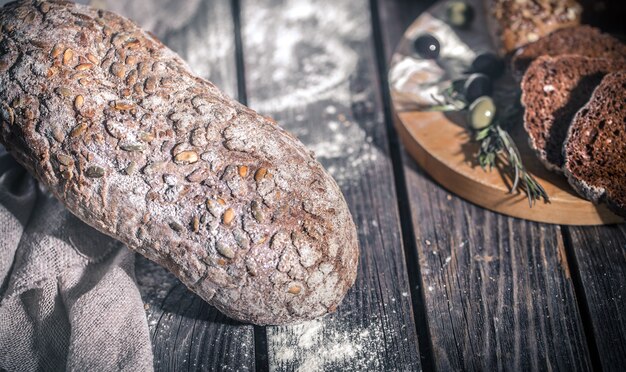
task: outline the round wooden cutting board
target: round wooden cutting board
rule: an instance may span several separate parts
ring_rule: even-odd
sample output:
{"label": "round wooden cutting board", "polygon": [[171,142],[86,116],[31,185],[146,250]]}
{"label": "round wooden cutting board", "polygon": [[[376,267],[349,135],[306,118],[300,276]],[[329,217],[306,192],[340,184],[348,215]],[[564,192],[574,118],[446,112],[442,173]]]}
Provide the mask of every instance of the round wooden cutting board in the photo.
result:
{"label": "round wooden cutting board", "polygon": [[[477,143],[470,141],[470,134],[466,131],[464,114],[456,112],[442,112],[428,111],[428,102],[437,85],[445,86],[444,80],[457,77],[478,51],[492,50],[481,0],[473,0],[476,16],[469,30],[452,29],[445,22],[445,2],[440,2],[418,18],[406,31],[392,58],[389,75],[392,105],[396,118],[396,127],[403,144],[423,169],[445,188],[465,199],[491,210],[515,217],[541,222],[570,225],[597,225],[624,222],[622,218],[614,214],[603,205],[596,205],[578,196],[563,176],[552,173],[545,169],[528,145],[528,138],[519,122],[509,131],[519,149],[526,168],[547,191],[551,202],[537,201],[531,209],[526,194],[517,192],[509,193],[510,178],[507,171],[496,169],[484,171],[476,162]],[[424,31],[434,34],[441,41],[441,53],[438,61],[423,61],[413,52],[413,40]],[[516,90],[518,86],[510,75],[496,81],[495,95]]]}

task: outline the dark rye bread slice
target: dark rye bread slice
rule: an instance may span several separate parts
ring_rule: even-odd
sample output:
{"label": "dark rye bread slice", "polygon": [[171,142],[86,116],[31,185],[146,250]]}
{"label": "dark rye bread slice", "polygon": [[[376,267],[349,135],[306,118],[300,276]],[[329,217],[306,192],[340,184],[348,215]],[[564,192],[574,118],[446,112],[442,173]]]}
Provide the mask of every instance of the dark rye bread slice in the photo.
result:
{"label": "dark rye bread slice", "polygon": [[533,43],[527,45],[519,49],[512,58],[512,68],[514,75],[521,77],[524,72],[535,59],[543,55],[556,56],[564,54],[574,54],[588,57],[614,59],[626,59],[626,45],[619,40],[610,35],[603,33],[598,29],[590,26],[578,26],[555,31]]}
{"label": "dark rye bread slice", "polygon": [[487,21],[490,33],[498,51],[503,55],[507,54],[524,45],[534,42],[558,29],[571,27],[580,24],[582,9],[577,0],[553,0],[549,1],[523,0],[484,0],[485,8],[488,14]]}
{"label": "dark rye bread slice", "polygon": [[593,91],[607,73],[625,69],[626,63],[607,59],[599,59],[570,55],[564,55],[556,57],[544,56],[537,59],[533,62],[526,72],[521,83],[522,93],[521,103],[525,107],[524,120],[524,127],[529,136],[530,145],[537,153],[540,159],[549,170],[560,172],[564,161],[562,151],[562,146],[572,119],[576,113],[589,99]]}
{"label": "dark rye bread slice", "polygon": [[569,182],[575,190],[586,198],[595,202],[606,201],[609,207],[619,215],[626,217],[626,71],[620,71],[606,76],[595,90],[591,99],[576,115],[570,128],[564,149],[566,160],[564,170]]}
{"label": "dark rye bread slice", "polygon": [[215,85],[193,74],[185,62],[156,38],[127,19],[113,13],[64,1],[46,2],[27,0],[4,5],[0,12],[0,143],[80,219],[170,270],[191,290],[232,318],[258,324],[286,324],[311,319],[334,311],[356,278],[359,252],[356,228],[340,188],[299,140],[270,120],[226,96]]}

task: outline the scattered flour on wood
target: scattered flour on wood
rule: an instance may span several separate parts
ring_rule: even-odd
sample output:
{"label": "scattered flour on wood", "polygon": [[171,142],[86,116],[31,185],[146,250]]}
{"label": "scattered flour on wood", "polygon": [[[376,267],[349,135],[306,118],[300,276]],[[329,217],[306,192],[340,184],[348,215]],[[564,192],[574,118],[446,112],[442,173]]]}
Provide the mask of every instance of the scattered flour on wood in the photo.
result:
{"label": "scattered flour on wood", "polygon": [[288,327],[269,328],[270,336],[270,370],[294,369],[298,371],[310,371],[333,370],[351,371],[378,370],[384,367],[379,357],[385,352],[382,340],[384,336],[380,321],[373,321],[362,328],[357,327],[336,321],[331,323],[328,317]]}
{"label": "scattered flour on wood", "polygon": [[334,0],[319,0],[314,3],[300,0],[288,0],[276,3],[275,7],[243,7],[243,41],[246,47],[246,58],[260,68],[250,69],[247,78],[248,85],[256,91],[250,103],[253,108],[265,113],[270,113],[301,106],[327,98],[349,101],[349,77],[357,69],[358,55],[351,44],[368,38],[370,30],[368,12],[354,12],[353,8],[359,5],[353,2],[338,2]]}
{"label": "scattered flour on wood", "polygon": [[174,30],[182,28],[189,23],[189,20],[196,15],[200,4],[202,0],[179,0],[175,1],[167,0],[150,0],[149,5],[143,1],[111,0],[79,0],[75,2],[89,5],[97,8],[112,11],[134,20],[138,20],[142,28],[150,30],[156,34],[162,35]]}
{"label": "scattered flour on wood", "polygon": [[[378,152],[366,130],[362,128],[363,122],[356,123],[351,118],[353,105],[368,106],[371,110],[372,98],[363,92],[355,92],[353,83],[359,70],[359,54],[356,49],[371,36],[369,12],[355,11],[355,7],[363,6],[358,2],[338,2],[334,0],[319,0],[312,2],[297,0],[285,0],[269,7],[243,7],[243,41],[246,47],[246,60],[253,61],[257,67],[247,72],[247,84],[255,93],[249,102],[252,108],[270,116],[278,116],[279,123],[292,132],[310,148],[341,187],[350,186],[361,180],[377,156]],[[296,111],[305,115],[295,115],[296,123],[292,123],[279,117]],[[323,102],[333,103],[324,108]]]}
{"label": "scattered flour on wood", "polygon": [[[314,129],[316,134],[309,139],[302,138],[319,161],[325,166],[327,170],[340,186],[350,186],[356,183],[367,170],[371,168],[371,164],[377,160],[379,151],[373,144],[373,140],[359,124],[346,119],[340,114],[330,118]],[[326,108],[326,112],[336,112],[336,107],[331,105]]]}

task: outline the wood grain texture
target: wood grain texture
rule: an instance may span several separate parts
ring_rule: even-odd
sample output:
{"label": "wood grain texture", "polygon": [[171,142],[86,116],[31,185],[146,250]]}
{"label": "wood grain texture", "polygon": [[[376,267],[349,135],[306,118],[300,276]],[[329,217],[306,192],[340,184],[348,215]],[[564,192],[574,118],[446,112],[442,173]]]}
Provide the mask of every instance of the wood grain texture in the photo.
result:
{"label": "wood grain texture", "polygon": [[[255,351],[253,326],[235,322],[227,318],[190,291],[177,279],[163,268],[137,255],[136,276],[146,307],[146,312],[153,345],[155,371],[184,370],[235,370],[242,371],[255,369]],[[141,26],[154,31],[167,46],[179,53],[195,72],[214,83],[230,96],[237,96],[237,75],[235,59],[234,27],[231,3],[226,1],[198,0],[185,0],[174,2],[166,2],[159,0],[145,0],[129,2],[120,0],[94,0],[82,2],[119,13],[133,20]]]}
{"label": "wood grain texture", "polygon": [[[404,175],[412,220],[417,261],[409,268],[421,273],[420,284],[427,316],[434,366],[438,369],[501,370],[549,369],[554,370],[590,370],[591,364],[562,241],[560,227],[523,221],[490,212],[449,194],[427,176],[404,151],[402,157]],[[383,37],[387,61],[408,23],[387,22],[382,24]],[[377,1],[381,19],[412,19],[403,14],[416,10],[413,6],[402,7],[402,1]]]}
{"label": "wood grain texture", "polygon": [[154,366],[156,371],[187,370],[227,370],[248,371],[255,370],[255,347],[252,326],[239,323],[226,317],[199,297],[190,291],[174,276],[158,265],[137,254],[136,277],[145,306],[154,354]]}
{"label": "wood grain texture", "polygon": [[359,272],[356,284],[334,314],[316,321],[289,327],[267,327],[267,335],[270,370],[416,370],[420,368],[417,340],[413,321],[391,168],[379,94],[381,89],[377,80],[374,50],[371,37],[371,22],[368,1],[299,1],[242,1],[242,31],[247,90],[250,106],[276,118],[281,125],[296,135],[316,153],[318,158],[338,181],[345,195],[357,224],[361,249]]}
{"label": "wood grain texture", "polygon": [[590,330],[593,334],[601,367],[605,371],[622,371],[626,365],[626,225],[621,225],[594,227],[569,227],[565,229],[566,242],[576,264],[579,283],[582,287],[579,296],[583,297],[584,310],[587,314],[587,321],[590,321]]}
{"label": "wood grain texture", "polygon": [[413,209],[413,217],[424,296],[430,323],[430,333],[437,367],[474,370],[497,369],[525,370],[532,369],[573,370],[590,370],[589,357],[559,228],[515,219],[492,213],[434,189],[436,185],[415,171],[406,178],[413,188],[409,192]]}

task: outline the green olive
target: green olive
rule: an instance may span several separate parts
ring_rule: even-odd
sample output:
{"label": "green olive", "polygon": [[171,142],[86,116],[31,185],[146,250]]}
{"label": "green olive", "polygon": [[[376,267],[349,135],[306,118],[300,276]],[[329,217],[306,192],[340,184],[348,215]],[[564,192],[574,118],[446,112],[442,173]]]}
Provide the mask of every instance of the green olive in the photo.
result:
{"label": "green olive", "polygon": [[495,116],[496,112],[496,107],[491,97],[487,96],[483,96],[478,98],[470,105],[469,110],[469,122],[471,127],[476,130],[480,130],[489,126],[492,122]]}

